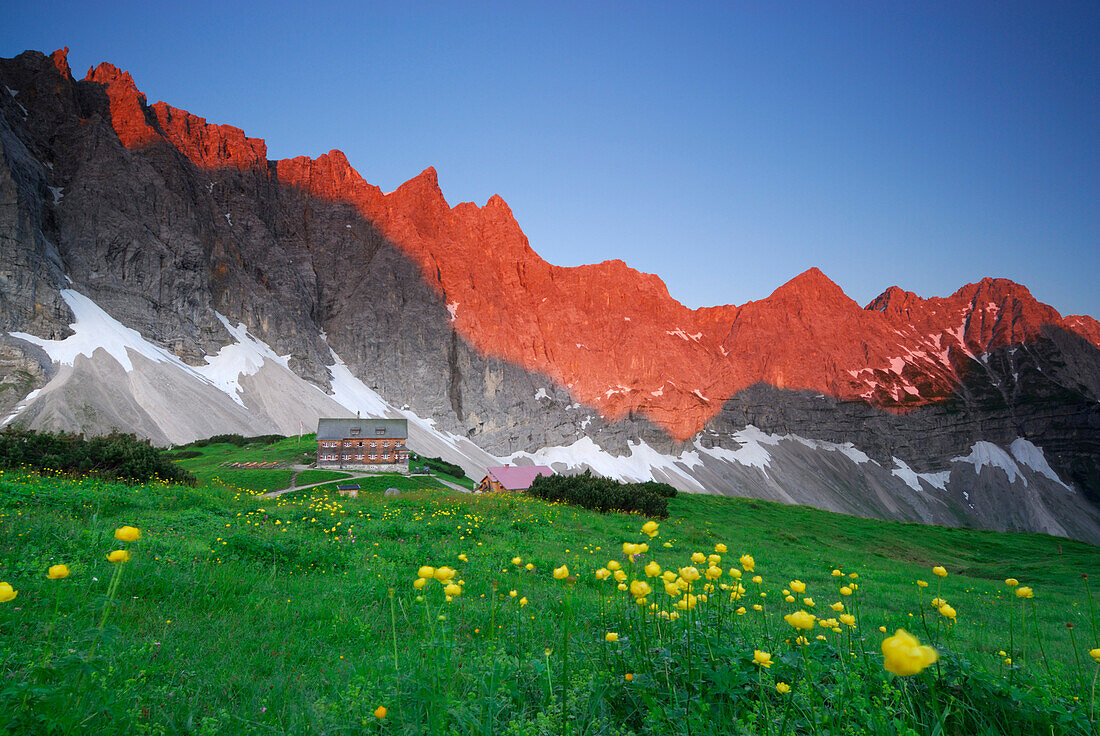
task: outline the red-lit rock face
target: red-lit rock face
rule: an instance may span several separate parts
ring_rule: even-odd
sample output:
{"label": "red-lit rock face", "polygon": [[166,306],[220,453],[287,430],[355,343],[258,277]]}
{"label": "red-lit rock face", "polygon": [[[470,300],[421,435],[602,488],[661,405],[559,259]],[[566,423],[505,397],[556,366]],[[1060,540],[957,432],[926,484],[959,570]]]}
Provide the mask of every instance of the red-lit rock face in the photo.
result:
{"label": "red-lit rock face", "polygon": [[[569,268],[548,264],[533,251],[505,201],[496,195],[481,208],[469,202],[450,207],[439,188],[435,170],[429,168],[388,195],[364,181],[338,150],[315,159],[301,157],[276,162],[277,180],[326,199],[348,202],[415,261],[447,307],[456,330],[477,349],[546,375],[569,389],[573,396],[613,421],[633,412],[644,414],[678,440],[692,437],[735,393],[760,381],[788,389],[806,389],[899,412],[952,397],[962,369],[989,350],[1034,339],[1045,324],[1074,330],[1100,348],[1100,323],[1089,317],[1061,318],[1055,310],[1036,301],[1023,286],[998,278],[965,286],[948,298],[924,299],[893,286],[863,309],[816,268],[801,274],[761,301],[693,310],[672,299],[660,278],[634,270],[619,260]],[[167,140],[201,168],[265,169],[265,143],[231,126],[218,126],[160,102],[149,108],[128,75],[105,63],[89,73],[88,79],[105,84],[113,123],[121,141],[132,149]]]}

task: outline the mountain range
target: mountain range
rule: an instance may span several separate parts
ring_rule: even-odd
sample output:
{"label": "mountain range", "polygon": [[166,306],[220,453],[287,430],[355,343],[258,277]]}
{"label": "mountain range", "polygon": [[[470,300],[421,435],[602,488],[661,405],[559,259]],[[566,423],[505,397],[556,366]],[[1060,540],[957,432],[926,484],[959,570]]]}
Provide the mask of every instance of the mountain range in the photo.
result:
{"label": "mountain range", "polygon": [[167,445],[223,432],[309,431],[320,417],[361,412],[412,419],[411,449],[459,462],[472,476],[499,462],[545,462],[566,473],[590,469],[619,479],[661,479],[688,491],[753,496],[884,518],[1061,534],[1100,543],[1100,322],[1086,315],[1063,316],[1012,281],[987,277],[944,298],[924,298],[895,286],[861,307],[817,268],[798,275],[761,301],[691,310],[672,298],[660,278],[617,261],[567,268],[546,263],[532,248],[502,197],[449,206],[431,167],[388,194],[370,184],[335,150],[319,157],[268,160],[265,142],[158,101],[150,105],[129,74],[105,62],[77,80],[68,66],[65,49],[48,56],[31,51],[0,62],[0,420],[32,427],[100,432],[119,427]]}

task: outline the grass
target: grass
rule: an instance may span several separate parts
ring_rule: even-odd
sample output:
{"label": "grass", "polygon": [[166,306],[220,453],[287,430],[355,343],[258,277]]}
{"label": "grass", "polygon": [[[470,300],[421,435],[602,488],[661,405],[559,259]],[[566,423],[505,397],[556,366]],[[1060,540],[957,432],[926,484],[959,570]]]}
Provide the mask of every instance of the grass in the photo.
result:
{"label": "grass", "polygon": [[349,473],[327,470],[306,470],[299,473],[294,484],[298,486],[329,481],[333,480],[344,479],[351,477]]}
{"label": "grass", "polygon": [[[654,540],[640,535],[641,517],[599,514],[513,495],[476,496],[425,488],[425,478],[364,477],[359,499],[339,499],[333,483],[264,500],[234,481],[248,470],[212,474],[197,488],[152,483],[141,486],[6,471],[0,475],[0,574],[19,594],[0,609],[0,731],[31,733],[442,733],[485,734],[934,733],[1089,733],[1088,706],[1094,627],[1081,575],[1098,579],[1100,560],[1097,547],[1042,535],[1008,534],[882,522],[759,501],[703,496],[678,496]],[[734,570],[742,553],[752,553],[762,584],[741,578],[747,594],[737,602],[721,590],[676,621],[652,615],[594,573],[612,560],[657,589],[649,598],[667,613],[679,613],[656,578],[646,578],[639,564],[655,560],[664,568],[685,567],[692,552],[711,553],[719,542],[730,546],[721,567]],[[795,578],[805,582],[819,617],[830,616],[829,603],[858,600],[858,626],[795,646],[782,591]],[[909,630],[941,651],[941,663],[912,678],[897,678],[882,671],[880,627]],[[463,592],[446,603],[439,581],[413,588],[421,565],[453,567]],[[210,447],[203,457],[180,463],[202,472],[263,450]],[[121,546],[133,551],[113,601],[107,595],[114,568],[104,555]],[[927,600],[938,593],[958,609],[958,623],[948,626]],[[855,598],[840,596],[833,568],[858,575]],[[1018,600],[1002,580],[1012,575],[1036,590],[1035,600]],[[646,541],[651,549],[632,570],[622,542]],[[125,545],[111,536],[122,524],[141,528],[141,540]],[[752,664],[754,649],[772,652],[776,663],[768,670]],[[73,573],[62,581],[45,578],[46,568],[63,562]],[[268,458],[293,454],[296,438],[269,447]],[[1010,622],[1015,636],[1012,667],[1003,664]],[[793,686],[788,697],[774,691],[779,678]],[[550,573],[565,563],[571,575],[563,582]],[[931,566],[944,564],[950,575],[940,580]],[[404,491],[394,498],[381,493],[391,485]],[[923,594],[914,584],[918,578],[932,583]]]}

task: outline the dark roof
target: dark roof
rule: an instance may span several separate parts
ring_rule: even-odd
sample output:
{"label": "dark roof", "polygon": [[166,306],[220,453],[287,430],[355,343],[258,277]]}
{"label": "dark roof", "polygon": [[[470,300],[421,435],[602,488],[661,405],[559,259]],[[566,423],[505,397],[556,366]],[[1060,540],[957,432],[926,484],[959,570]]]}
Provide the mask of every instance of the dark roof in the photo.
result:
{"label": "dark roof", "polygon": [[499,482],[505,490],[525,490],[529,488],[535,477],[542,476],[550,477],[554,474],[552,469],[546,466],[532,465],[528,466],[515,466],[493,467],[487,468],[488,477]]}
{"label": "dark roof", "polygon": [[[408,438],[407,419],[343,418],[319,418],[316,440],[340,440],[353,437],[370,438],[389,438],[404,439]],[[353,429],[360,429],[357,435],[352,434]],[[378,433],[379,428],[384,432]]]}
{"label": "dark roof", "polygon": [[337,485],[338,490],[360,490],[360,484],[347,484],[345,485]]}

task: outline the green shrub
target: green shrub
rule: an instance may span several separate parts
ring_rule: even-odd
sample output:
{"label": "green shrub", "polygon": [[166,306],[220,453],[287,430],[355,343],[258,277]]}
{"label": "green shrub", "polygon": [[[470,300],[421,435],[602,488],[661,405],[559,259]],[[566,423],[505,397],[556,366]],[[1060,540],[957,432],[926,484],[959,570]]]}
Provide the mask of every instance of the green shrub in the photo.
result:
{"label": "green shrub", "polygon": [[414,454],[410,454],[410,463],[413,465],[419,464],[425,469],[432,470],[452,476],[459,479],[467,477],[463,469],[459,466],[445,461],[438,457],[425,458]]}
{"label": "green shrub", "polygon": [[211,437],[194,441],[186,446],[201,447],[206,447],[215,444],[232,444],[238,447],[242,447],[253,444],[266,445],[270,445],[285,439],[283,435],[272,434],[247,437],[234,433],[232,434],[225,434],[215,435]]}
{"label": "green shrub", "polygon": [[25,467],[39,471],[72,474],[88,474],[136,482],[158,479],[194,486],[196,479],[191,473],[173,464],[165,451],[152,446],[148,440],[140,440],[134,435],[115,432],[99,437],[85,438],[83,434],[38,432],[14,427],[0,431],[0,467],[15,468]]}
{"label": "green shrub", "polygon": [[594,476],[587,469],[584,474],[571,476],[560,475],[536,477],[528,491],[530,495],[546,500],[566,503],[601,512],[619,511],[626,512],[635,512],[654,518],[664,518],[668,516],[667,507],[669,498],[675,497],[676,490],[667,484],[651,482],[629,484]]}

